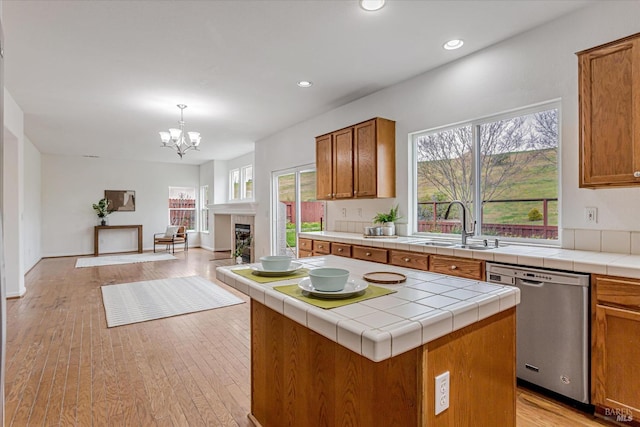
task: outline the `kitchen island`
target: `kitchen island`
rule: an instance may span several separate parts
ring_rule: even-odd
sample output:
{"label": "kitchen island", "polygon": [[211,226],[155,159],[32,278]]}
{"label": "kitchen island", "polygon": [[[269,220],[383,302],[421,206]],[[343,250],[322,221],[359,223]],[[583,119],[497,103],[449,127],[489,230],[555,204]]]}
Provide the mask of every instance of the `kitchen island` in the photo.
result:
{"label": "kitchen island", "polygon": [[[286,279],[268,283],[259,283],[233,272],[250,266],[219,267],[216,278],[251,297],[252,410],[248,417],[258,426],[409,426],[515,425],[515,307],[519,302],[519,289],[409,269],[334,256],[298,259],[307,268],[326,266],[345,268],[351,272],[351,278],[360,278],[365,272],[392,271],[407,275],[406,283],[379,285],[397,292],[328,310],[319,308],[273,289],[276,285],[297,284],[301,279]],[[449,407],[436,416],[436,401],[441,399],[435,377],[449,371]]]}

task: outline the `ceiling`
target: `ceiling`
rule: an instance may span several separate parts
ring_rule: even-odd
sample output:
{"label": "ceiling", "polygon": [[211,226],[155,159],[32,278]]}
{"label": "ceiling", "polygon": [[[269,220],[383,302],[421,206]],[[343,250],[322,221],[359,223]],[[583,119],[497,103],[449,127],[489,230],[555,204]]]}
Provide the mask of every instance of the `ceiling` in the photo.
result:
{"label": "ceiling", "polygon": [[[159,1],[28,1],[6,0],[2,2],[5,39],[5,86],[25,113],[25,134],[42,153],[197,164],[213,159],[229,159],[253,151],[254,142],[300,122],[535,27],[584,6],[588,1],[564,0],[470,1],[411,1],[389,0],[380,12],[365,12],[355,0],[313,1],[309,0]],[[191,151],[181,160],[173,150],[161,149],[158,132],[178,125],[180,102],[189,105],[185,112],[186,130],[201,132],[200,152]],[[464,39],[465,45],[457,51],[444,51],[443,42],[456,38]],[[315,83],[308,89],[300,89],[295,82],[305,79]]]}

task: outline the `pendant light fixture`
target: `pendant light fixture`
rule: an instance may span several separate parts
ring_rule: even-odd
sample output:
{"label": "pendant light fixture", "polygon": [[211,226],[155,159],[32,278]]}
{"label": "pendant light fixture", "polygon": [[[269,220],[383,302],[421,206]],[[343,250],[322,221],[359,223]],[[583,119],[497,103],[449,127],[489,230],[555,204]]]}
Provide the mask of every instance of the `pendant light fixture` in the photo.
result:
{"label": "pendant light fixture", "polygon": [[188,139],[185,137],[183,112],[187,105],[183,104],[178,104],[177,106],[180,110],[180,114],[179,129],[173,128],[169,129],[169,131],[163,131],[159,132],[162,143],[162,147],[172,148],[176,150],[181,159],[187,151],[192,149],[197,150],[201,139],[199,132],[187,132]]}

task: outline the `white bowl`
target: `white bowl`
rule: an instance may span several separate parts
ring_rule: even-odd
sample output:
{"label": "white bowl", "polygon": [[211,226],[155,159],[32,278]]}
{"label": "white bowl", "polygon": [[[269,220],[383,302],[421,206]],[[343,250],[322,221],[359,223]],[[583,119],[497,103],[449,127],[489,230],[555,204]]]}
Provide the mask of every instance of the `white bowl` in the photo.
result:
{"label": "white bowl", "polygon": [[264,256],[260,258],[262,266],[264,270],[273,271],[285,271],[289,269],[293,257],[287,256]]}
{"label": "white bowl", "polygon": [[336,268],[317,268],[309,271],[309,276],[312,285],[316,290],[323,291],[334,292],[343,290],[347,282],[349,275],[349,271],[344,269]]}

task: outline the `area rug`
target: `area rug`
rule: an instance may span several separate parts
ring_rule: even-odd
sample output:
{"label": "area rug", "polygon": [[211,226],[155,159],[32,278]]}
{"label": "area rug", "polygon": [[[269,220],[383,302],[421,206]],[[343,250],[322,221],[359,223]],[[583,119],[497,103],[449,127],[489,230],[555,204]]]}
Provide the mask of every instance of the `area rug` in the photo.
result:
{"label": "area rug", "polygon": [[96,257],[78,258],[75,266],[76,268],[100,266],[135,263],[169,260],[178,259],[170,253],[143,253],[141,254],[132,254],[122,255],[104,256]]}
{"label": "area rug", "polygon": [[112,327],[212,309],[243,303],[244,301],[213,283],[199,276],[186,277],[135,282],[101,287],[107,322],[108,327]]}

